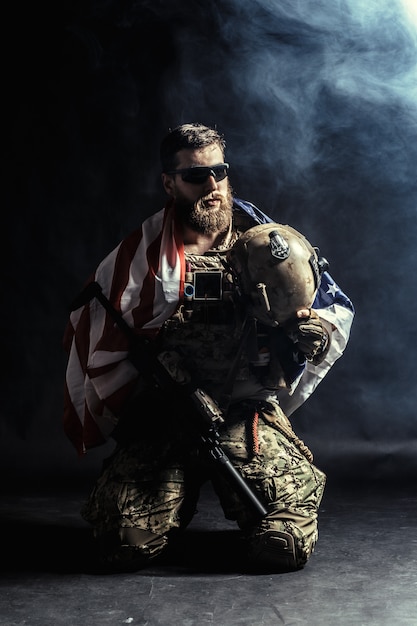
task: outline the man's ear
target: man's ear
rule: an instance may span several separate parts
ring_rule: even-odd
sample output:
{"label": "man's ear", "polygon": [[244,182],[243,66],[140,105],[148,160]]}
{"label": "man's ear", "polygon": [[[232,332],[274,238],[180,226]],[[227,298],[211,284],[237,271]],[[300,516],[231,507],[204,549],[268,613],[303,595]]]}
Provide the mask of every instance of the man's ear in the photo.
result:
{"label": "man's ear", "polygon": [[164,173],[161,174],[163,186],[165,190],[168,195],[173,196],[175,195],[175,182],[174,177],[165,173]]}

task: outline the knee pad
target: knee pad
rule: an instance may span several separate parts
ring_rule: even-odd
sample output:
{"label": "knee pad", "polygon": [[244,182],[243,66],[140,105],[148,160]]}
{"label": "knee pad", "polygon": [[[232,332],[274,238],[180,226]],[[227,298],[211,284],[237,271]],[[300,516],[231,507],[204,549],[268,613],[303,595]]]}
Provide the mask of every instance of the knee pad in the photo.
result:
{"label": "knee pad", "polygon": [[123,528],[95,536],[99,553],[99,558],[101,565],[113,571],[135,571],[144,567],[154,558],[161,554],[167,544],[167,537],[164,535],[160,536],[148,531],[136,528],[121,527]]}
{"label": "knee pad", "polygon": [[267,531],[252,538],[249,548],[248,555],[248,561],[250,569],[258,571],[283,572],[295,571],[303,567],[305,560],[298,558],[294,538],[290,533],[282,531]]}

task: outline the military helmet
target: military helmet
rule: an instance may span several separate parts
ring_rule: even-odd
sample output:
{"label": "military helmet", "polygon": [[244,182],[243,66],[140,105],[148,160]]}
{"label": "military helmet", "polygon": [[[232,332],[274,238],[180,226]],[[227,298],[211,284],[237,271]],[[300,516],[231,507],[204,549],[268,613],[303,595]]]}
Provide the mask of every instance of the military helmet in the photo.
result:
{"label": "military helmet", "polygon": [[298,309],[311,307],[319,285],[322,273],[327,266],[327,261],[318,257],[318,249],[313,247],[303,235],[290,226],[276,223],[268,223],[255,226],[243,233],[228,252],[227,260],[234,275],[240,292],[245,299],[249,314],[268,326],[278,326],[293,316]]}

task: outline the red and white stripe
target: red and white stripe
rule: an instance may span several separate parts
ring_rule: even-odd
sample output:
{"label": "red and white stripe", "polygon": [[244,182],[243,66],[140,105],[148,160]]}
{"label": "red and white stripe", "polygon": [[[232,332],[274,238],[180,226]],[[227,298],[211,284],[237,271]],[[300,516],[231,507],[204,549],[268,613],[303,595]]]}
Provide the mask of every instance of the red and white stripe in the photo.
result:
{"label": "red and white stripe", "polygon": [[[128,358],[128,339],[98,301],[94,299],[89,303],[71,314],[64,341],[69,357],[65,383],[64,430],[80,454],[93,447],[105,442],[116,424],[118,410],[137,381],[139,374]],[[99,283],[104,294],[116,309],[121,312],[126,322],[138,333],[155,334],[164,322],[175,310],[182,292],[185,271],[182,239],[175,220],[172,206],[168,206],[146,220],[139,229],[122,241],[99,265],[92,279]]]}

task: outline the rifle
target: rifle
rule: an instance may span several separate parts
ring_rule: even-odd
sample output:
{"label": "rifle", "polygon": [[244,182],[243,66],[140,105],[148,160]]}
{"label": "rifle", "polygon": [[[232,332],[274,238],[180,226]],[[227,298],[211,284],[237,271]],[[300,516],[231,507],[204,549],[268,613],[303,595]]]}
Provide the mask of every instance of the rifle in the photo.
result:
{"label": "rifle", "polygon": [[203,448],[216,471],[225,478],[245,504],[249,506],[256,517],[265,517],[267,510],[250,488],[236,468],[232,464],[219,443],[219,436],[218,425],[224,422],[221,410],[213,399],[191,379],[184,384],[178,382],[151,349],[150,341],[143,337],[138,336],[104,294],[98,282],[90,282],[71,305],[71,310],[75,310],[96,298],[110,315],[119,328],[126,334],[133,349],[129,352],[129,359],[141,375],[150,382],[157,385],[162,390],[181,395],[185,403],[189,403],[197,417],[196,423],[198,435]]}

